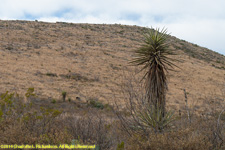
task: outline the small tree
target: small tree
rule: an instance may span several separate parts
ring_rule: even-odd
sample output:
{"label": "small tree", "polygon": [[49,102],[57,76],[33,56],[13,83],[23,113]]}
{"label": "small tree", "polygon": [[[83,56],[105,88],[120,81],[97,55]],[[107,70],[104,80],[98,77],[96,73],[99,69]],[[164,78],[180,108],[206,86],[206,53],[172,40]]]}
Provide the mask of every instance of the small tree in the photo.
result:
{"label": "small tree", "polygon": [[166,93],[168,89],[167,84],[166,72],[168,72],[169,68],[175,66],[171,61],[175,60],[173,59],[168,57],[168,55],[173,55],[172,51],[169,47],[167,30],[162,28],[161,32],[159,29],[153,30],[155,29],[149,29],[147,33],[145,35],[145,39],[144,43],[139,49],[135,50],[136,57],[135,57],[131,63],[132,63],[138,66],[143,64],[143,69],[142,67],[141,71],[146,70],[146,72],[143,78],[144,80],[145,78],[145,85],[146,93],[148,104],[153,105],[157,111],[158,108],[162,114],[162,118],[164,116],[165,112],[165,104],[166,100],[165,99]]}

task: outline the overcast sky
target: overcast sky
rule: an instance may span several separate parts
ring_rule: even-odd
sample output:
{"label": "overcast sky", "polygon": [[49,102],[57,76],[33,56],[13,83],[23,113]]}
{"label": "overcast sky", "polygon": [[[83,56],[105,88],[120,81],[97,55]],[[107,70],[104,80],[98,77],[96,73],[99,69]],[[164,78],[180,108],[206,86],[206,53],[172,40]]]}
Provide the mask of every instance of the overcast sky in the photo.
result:
{"label": "overcast sky", "polygon": [[171,35],[213,50],[225,55],[225,0],[0,0],[1,3],[0,8],[0,20],[37,20],[51,22],[61,21],[77,23],[103,23],[112,24],[116,23],[118,24],[135,25],[147,27],[166,27],[171,34]]}

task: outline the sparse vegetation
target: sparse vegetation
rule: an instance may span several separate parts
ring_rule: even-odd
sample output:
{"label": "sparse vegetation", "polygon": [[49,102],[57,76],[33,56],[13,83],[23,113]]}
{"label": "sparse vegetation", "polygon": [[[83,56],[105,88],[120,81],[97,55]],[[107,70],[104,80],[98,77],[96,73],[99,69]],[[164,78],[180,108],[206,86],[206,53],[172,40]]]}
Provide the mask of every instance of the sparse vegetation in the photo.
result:
{"label": "sparse vegetation", "polygon": [[[203,150],[220,149],[224,149],[225,145],[223,142],[225,139],[225,125],[224,118],[225,114],[223,110],[216,112],[208,117],[204,116],[200,116],[193,114],[191,123],[189,123],[187,116],[183,115],[176,118],[161,135],[151,131],[154,127],[157,123],[152,122],[151,118],[142,120],[146,126],[149,134],[140,134],[140,132],[136,132],[132,133],[125,130],[117,130],[120,129],[124,129],[122,124],[112,118],[111,119],[106,117],[102,114],[93,111],[90,107],[86,107],[89,113],[85,112],[85,115],[81,114],[81,116],[66,115],[67,117],[63,115],[68,111],[64,110],[48,108],[50,106],[41,107],[23,101],[23,100],[18,94],[6,92],[0,95],[0,101],[1,106],[0,113],[0,138],[0,144],[35,144],[35,143],[42,144],[58,145],[61,144],[73,144],[75,140],[81,144],[94,144],[101,149],[116,149],[120,150],[125,149],[154,149],[152,150],[159,149],[166,150],[175,149],[173,150],[185,149],[189,150],[194,149]],[[132,90],[132,94],[137,96],[141,93],[133,91]],[[142,126],[131,126],[131,128],[136,129],[140,128]],[[98,108],[97,103],[92,100],[91,103]],[[130,120],[133,115],[131,114],[125,118]],[[162,121],[161,127],[164,128],[164,124]],[[129,121],[126,125],[131,125]],[[151,123],[153,128],[149,128]],[[153,114],[149,116],[158,116]],[[152,113],[158,112],[153,110]],[[20,138],[16,138],[19,134]]]}
{"label": "sparse vegetation", "polygon": [[106,127],[111,123],[106,121],[102,116],[98,114],[94,115],[93,112],[78,118],[73,116],[63,117],[63,111],[56,109],[52,109],[44,107],[35,107],[35,105],[31,105],[23,102],[19,97],[12,93],[7,92],[3,94],[2,93],[0,101],[1,105],[0,114],[0,134],[3,136],[0,136],[0,144],[5,144],[12,145],[16,144],[20,145],[25,144],[42,144],[49,145],[70,144],[74,139],[78,139],[81,144],[97,144],[95,145],[102,149],[107,149],[113,146],[113,144],[116,145],[115,135],[112,135],[113,129]]}
{"label": "sparse vegetation", "polygon": [[[191,116],[191,123],[187,113],[189,112],[183,114],[175,113],[171,121],[172,112],[167,110],[168,114],[165,114],[164,120],[157,119],[163,114],[159,113],[153,109],[145,106],[143,104],[145,100],[145,93],[137,80],[134,81],[128,78],[125,78],[127,82],[125,84],[122,88],[124,93],[124,102],[127,106],[123,109],[129,112],[129,115],[122,113],[124,111],[117,111],[121,109],[120,104],[116,104],[116,110],[114,110],[119,119],[121,123],[121,129],[125,134],[129,140],[125,142],[125,149],[134,149],[153,150],[157,149],[162,150],[176,150],[185,149],[189,150],[193,149],[200,150],[223,149],[225,148],[225,144],[223,142],[225,138],[225,123],[223,119],[221,119],[224,114],[224,109],[220,110],[205,111],[202,115],[196,114],[193,109],[189,109]],[[139,113],[139,109],[144,110],[140,115]],[[185,106],[183,111],[187,111],[186,110]],[[147,111],[146,108],[150,108]],[[158,131],[160,128],[161,132]],[[205,98],[205,103],[207,100]]]}
{"label": "sparse vegetation", "polygon": [[[0,84],[2,91],[12,91],[0,94],[0,144],[20,145],[25,144],[31,145],[40,144],[50,145],[69,144],[95,144],[98,149],[134,150],[138,149],[149,150],[216,150],[225,149],[225,140],[224,81],[225,57],[215,52],[168,35],[169,47],[179,55],[173,56],[181,62],[173,62],[182,68],[180,72],[172,72],[168,69],[169,73],[167,77],[169,89],[166,94],[162,94],[167,100],[164,113],[157,107],[150,106],[145,102],[150,101],[146,95],[145,84],[139,80],[147,72],[141,72],[134,77],[131,73],[137,73],[141,70],[126,64],[134,55],[132,50],[142,47],[141,43],[144,39],[141,33],[148,34],[149,29],[137,26],[84,24],[77,24],[62,22],[54,23],[18,21],[0,21],[1,40],[0,44],[1,50],[0,60],[2,65],[0,70],[1,76]],[[158,71],[162,68],[160,60],[167,61],[158,57],[172,57],[155,52],[155,57],[159,64],[155,66]],[[126,73],[131,76],[121,80]],[[116,100],[116,106],[110,105]],[[157,76],[163,78],[159,71]],[[186,97],[183,96],[185,88]],[[157,86],[152,85],[152,90]]]}

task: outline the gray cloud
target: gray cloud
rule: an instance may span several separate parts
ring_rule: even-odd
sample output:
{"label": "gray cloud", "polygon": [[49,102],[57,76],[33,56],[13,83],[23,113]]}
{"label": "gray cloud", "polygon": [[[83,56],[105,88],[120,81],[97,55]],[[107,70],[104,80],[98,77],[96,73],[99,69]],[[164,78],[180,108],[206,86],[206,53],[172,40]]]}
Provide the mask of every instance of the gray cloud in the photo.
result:
{"label": "gray cloud", "polygon": [[179,0],[122,0],[118,1],[114,0],[60,0],[1,0],[0,11],[0,19],[22,19],[26,20],[35,19],[52,22],[59,21],[64,21],[82,23],[116,23],[154,27],[167,27],[171,33],[179,38],[192,42],[219,52],[225,54],[225,51],[223,39],[225,39],[225,9],[224,11],[225,1],[221,0],[191,0],[187,1]]}

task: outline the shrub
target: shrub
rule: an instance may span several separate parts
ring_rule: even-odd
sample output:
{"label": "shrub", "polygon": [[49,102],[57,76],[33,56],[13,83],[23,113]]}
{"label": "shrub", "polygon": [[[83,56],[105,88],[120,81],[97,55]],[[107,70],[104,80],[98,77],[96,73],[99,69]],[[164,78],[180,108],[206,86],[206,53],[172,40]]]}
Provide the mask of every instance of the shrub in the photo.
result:
{"label": "shrub", "polygon": [[25,103],[17,94],[6,92],[0,96],[0,144],[14,145],[15,144],[20,145],[24,144],[33,145],[37,144],[52,145],[67,144],[71,144],[71,141],[75,139],[79,140],[79,144],[83,144],[86,145],[90,144],[94,144],[101,149],[110,149],[117,146],[117,141],[115,137],[117,135],[114,133],[116,131],[111,121],[102,115],[91,112],[86,115],[77,115],[71,114],[63,115],[63,110],[48,108],[48,104],[43,107],[38,107],[35,105],[30,105],[30,103]]}
{"label": "shrub", "polygon": [[[1,133],[0,140],[0,144],[6,144],[10,145],[15,144],[36,144],[34,143],[43,144],[58,144],[62,142],[67,144],[71,136],[63,129],[65,129],[64,125],[58,122],[57,121],[62,112],[61,110],[45,108],[41,108],[37,110],[29,103],[24,103],[22,99],[18,95],[11,93],[5,92],[7,93],[2,94],[0,101],[2,107],[1,108],[0,135]],[[33,91],[32,89],[27,91]]]}
{"label": "shrub", "polygon": [[27,98],[31,97],[35,97],[36,95],[34,92],[34,88],[28,88],[28,89],[25,95]]}
{"label": "shrub", "polygon": [[99,109],[103,109],[104,107],[104,106],[101,102],[94,100],[91,99],[89,103],[90,103],[91,106]]}
{"label": "shrub", "polygon": [[54,99],[52,99],[51,103],[55,104],[56,102],[56,100]]}
{"label": "shrub", "polygon": [[161,134],[152,134],[147,137],[135,136],[131,137],[128,146],[127,150],[128,149],[133,149],[152,150],[201,150],[210,150],[212,145],[210,142],[210,140],[204,132],[198,133],[198,131],[191,128],[187,128],[187,129],[182,128],[182,129],[170,132],[168,132]]}
{"label": "shrub", "polygon": [[109,127],[109,123],[111,125],[112,123],[108,121],[107,120],[106,118],[101,115],[91,112],[86,115],[81,117],[73,117],[71,116],[66,118],[67,122],[66,121],[67,130],[70,131],[70,132],[74,139],[78,140],[81,144],[85,143],[86,144],[94,144],[100,148],[101,149],[109,149],[116,146],[117,141],[115,137],[115,128],[111,127]]}
{"label": "shrub", "polygon": [[62,92],[63,101],[65,102],[66,98],[67,92],[63,91]]}
{"label": "shrub", "polygon": [[117,150],[124,150],[124,142],[122,141],[121,143],[117,145]]}

